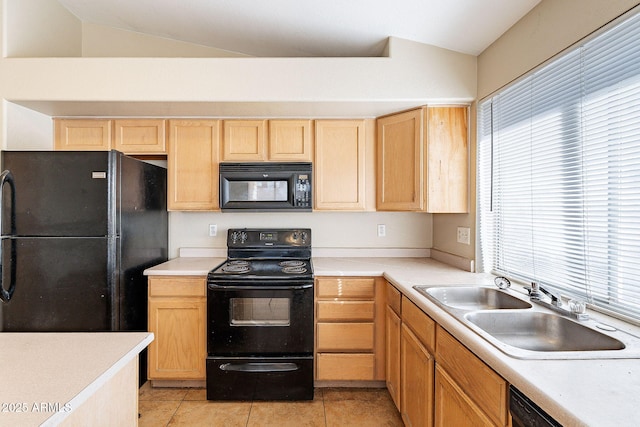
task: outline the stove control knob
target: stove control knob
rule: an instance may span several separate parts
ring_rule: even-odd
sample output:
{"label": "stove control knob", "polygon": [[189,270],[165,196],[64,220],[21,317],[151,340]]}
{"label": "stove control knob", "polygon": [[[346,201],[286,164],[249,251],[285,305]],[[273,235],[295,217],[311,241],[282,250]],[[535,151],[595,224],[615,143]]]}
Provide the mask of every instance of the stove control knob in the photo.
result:
{"label": "stove control knob", "polygon": [[231,233],[231,240],[233,244],[237,244],[238,242],[242,244],[247,240],[247,232],[242,232],[236,231]]}
{"label": "stove control knob", "polygon": [[306,243],[307,241],[307,233],[303,231],[301,233],[301,239],[302,243]]}

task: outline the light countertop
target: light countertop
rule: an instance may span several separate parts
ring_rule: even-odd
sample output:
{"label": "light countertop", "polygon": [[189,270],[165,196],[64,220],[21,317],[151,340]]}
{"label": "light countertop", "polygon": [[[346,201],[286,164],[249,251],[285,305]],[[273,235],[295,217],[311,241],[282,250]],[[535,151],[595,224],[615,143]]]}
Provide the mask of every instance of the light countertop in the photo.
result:
{"label": "light countertop", "polygon": [[23,426],[56,425],[72,411],[80,406],[121,369],[142,351],[153,339],[153,334],[145,332],[107,332],[103,333],[0,333],[0,364],[2,370],[0,380],[0,426]]}
{"label": "light countertop", "polygon": [[144,271],[144,275],[150,276],[161,275],[167,275],[206,276],[208,272],[226,260],[226,258],[218,257],[178,257],[161,264],[149,268]]}
{"label": "light countertop", "polygon": [[[383,257],[349,258],[313,257],[314,272],[315,276],[383,276],[416,304],[510,383],[517,387],[557,420],[567,427],[576,426],[620,427],[638,425],[638,409],[640,405],[640,359],[554,360],[529,360],[513,358],[503,353],[428,299],[413,289],[413,285],[482,285],[493,286],[493,275],[487,274],[469,273],[428,258],[389,258]],[[194,259],[178,258],[144,271],[148,275],[158,274],[175,275],[185,274],[204,275],[224,259],[203,257]],[[640,328],[597,313],[590,313],[591,317],[640,337]]]}

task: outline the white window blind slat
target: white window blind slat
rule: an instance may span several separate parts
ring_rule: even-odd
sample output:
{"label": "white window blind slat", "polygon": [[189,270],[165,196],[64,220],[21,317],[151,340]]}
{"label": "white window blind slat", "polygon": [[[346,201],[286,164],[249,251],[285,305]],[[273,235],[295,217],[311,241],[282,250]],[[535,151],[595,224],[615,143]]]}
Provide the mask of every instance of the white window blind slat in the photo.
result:
{"label": "white window blind slat", "polygon": [[526,76],[478,106],[478,193],[479,267],[525,281],[536,281],[570,296],[586,299],[590,304],[640,322],[640,15],[636,14]]}

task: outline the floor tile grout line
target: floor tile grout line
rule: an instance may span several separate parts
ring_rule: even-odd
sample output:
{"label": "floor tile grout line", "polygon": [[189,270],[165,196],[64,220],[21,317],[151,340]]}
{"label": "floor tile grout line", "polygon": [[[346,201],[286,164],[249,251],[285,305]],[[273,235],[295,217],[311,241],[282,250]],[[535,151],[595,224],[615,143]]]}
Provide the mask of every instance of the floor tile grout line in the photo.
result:
{"label": "floor tile grout line", "polygon": [[165,427],[168,427],[171,423],[174,417],[184,402],[186,397],[188,393],[188,390],[186,390],[180,401],[179,399],[179,403],[169,419]]}
{"label": "floor tile grout line", "polygon": [[324,390],[321,388],[317,389],[322,393],[322,403],[324,419],[324,426],[327,427],[327,418],[325,401],[324,394]]}
{"label": "floor tile grout line", "polygon": [[246,427],[248,427],[250,418],[251,416],[252,409],[255,401],[253,400],[252,399],[248,414],[247,419],[245,426]]}

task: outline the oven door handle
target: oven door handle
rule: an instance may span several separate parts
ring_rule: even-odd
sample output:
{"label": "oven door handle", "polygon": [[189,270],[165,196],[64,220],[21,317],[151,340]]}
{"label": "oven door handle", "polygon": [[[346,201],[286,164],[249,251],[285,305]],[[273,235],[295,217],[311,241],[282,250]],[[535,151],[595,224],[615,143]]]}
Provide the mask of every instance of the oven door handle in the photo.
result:
{"label": "oven door handle", "polygon": [[208,284],[208,288],[215,291],[218,290],[222,291],[227,290],[299,290],[308,289],[313,287],[313,283],[301,285],[265,285],[261,286],[243,285],[222,285],[211,283]]}
{"label": "oven door handle", "polygon": [[294,363],[241,363],[237,364],[229,363],[220,364],[220,370],[225,371],[245,372],[252,373],[282,372],[291,372],[299,369],[298,365]]}

